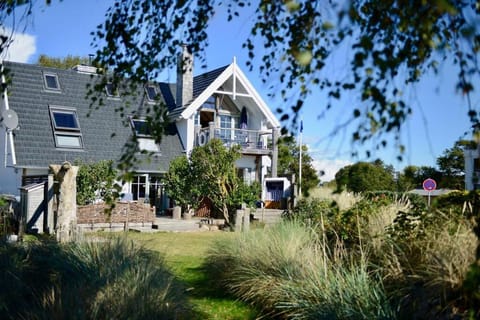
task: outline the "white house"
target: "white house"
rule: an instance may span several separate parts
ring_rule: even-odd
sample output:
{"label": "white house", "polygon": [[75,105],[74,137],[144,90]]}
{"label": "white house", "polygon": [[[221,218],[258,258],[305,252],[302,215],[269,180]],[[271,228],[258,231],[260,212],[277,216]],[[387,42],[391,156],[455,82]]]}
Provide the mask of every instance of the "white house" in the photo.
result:
{"label": "white house", "polygon": [[[19,188],[33,183],[47,181],[48,165],[78,160],[87,161],[111,160],[118,161],[127,142],[132,134],[136,135],[140,148],[152,152],[153,156],[148,160],[140,156],[141,161],[135,164],[135,176],[133,182],[123,185],[123,191],[127,198],[134,200],[146,197],[161,210],[169,206],[163,191],[162,177],[168,170],[170,161],[181,154],[188,154],[195,146],[202,145],[212,138],[220,138],[226,146],[240,145],[242,157],[237,161],[238,174],[248,181],[258,181],[263,184],[267,176],[276,177],[277,143],[280,124],[274,115],[234,60],[231,64],[205,73],[194,76],[192,58],[185,48],[179,58],[179,70],[176,83],[149,83],[138,89],[138,95],[125,97],[109,83],[105,86],[104,105],[97,110],[91,110],[87,94],[87,85],[99,80],[94,67],[78,66],[71,70],[67,70],[3,61],[3,66],[7,72],[0,110],[1,120],[0,154],[2,161],[0,168],[0,194],[19,195]],[[167,105],[172,122],[158,145],[145,125],[145,110],[159,101]],[[114,109],[126,109],[123,119]]]}

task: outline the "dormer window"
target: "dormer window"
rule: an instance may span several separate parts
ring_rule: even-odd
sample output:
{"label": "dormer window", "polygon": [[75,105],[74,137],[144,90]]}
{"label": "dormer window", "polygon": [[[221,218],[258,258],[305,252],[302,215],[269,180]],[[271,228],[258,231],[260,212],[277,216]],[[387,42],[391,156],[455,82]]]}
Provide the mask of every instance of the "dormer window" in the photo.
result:
{"label": "dormer window", "polygon": [[56,148],[68,148],[83,149],[83,144],[82,137],[77,115],[76,110],[72,108],[67,108],[52,106],[49,107]]}
{"label": "dormer window", "polygon": [[49,90],[61,91],[60,90],[60,86],[59,84],[57,75],[52,73],[45,73],[44,76],[44,80],[45,88]]}
{"label": "dormer window", "polygon": [[146,95],[149,102],[153,102],[156,101],[158,93],[156,87],[153,85],[146,85],[145,88]]}
{"label": "dormer window", "polygon": [[119,97],[118,89],[117,88],[112,82],[108,82],[105,86],[105,90],[108,97]]}

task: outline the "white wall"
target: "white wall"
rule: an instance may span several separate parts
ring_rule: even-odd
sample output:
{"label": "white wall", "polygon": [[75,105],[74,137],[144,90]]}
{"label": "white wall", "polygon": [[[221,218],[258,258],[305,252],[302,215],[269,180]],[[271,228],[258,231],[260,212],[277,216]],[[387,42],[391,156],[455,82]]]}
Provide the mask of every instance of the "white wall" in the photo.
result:
{"label": "white wall", "polygon": [[11,155],[10,145],[7,138],[7,133],[4,127],[0,125],[0,194],[10,194],[19,196],[20,192],[18,188],[21,186],[21,170],[13,168],[12,156]]}
{"label": "white wall", "polygon": [[25,169],[24,172],[25,176],[38,176],[43,175],[45,176],[49,174],[49,169],[47,168],[27,168],[29,169]]}
{"label": "white wall", "polygon": [[5,167],[3,162],[0,168],[0,194],[9,194],[17,196],[20,196],[19,188],[21,187],[21,170],[16,169],[12,167]]}
{"label": "white wall", "polygon": [[474,190],[474,159],[479,157],[479,153],[478,150],[470,150],[466,149],[468,150],[464,150],[465,172],[465,189],[468,190]]}
{"label": "white wall", "polygon": [[187,153],[187,155],[190,153],[194,146],[194,121],[193,116],[189,119],[183,119],[179,121],[176,122],[177,129],[178,131],[184,147]]}
{"label": "white wall", "polygon": [[255,163],[255,157],[253,156],[242,156],[241,158],[236,161],[236,167],[245,168],[255,168],[256,164]]}

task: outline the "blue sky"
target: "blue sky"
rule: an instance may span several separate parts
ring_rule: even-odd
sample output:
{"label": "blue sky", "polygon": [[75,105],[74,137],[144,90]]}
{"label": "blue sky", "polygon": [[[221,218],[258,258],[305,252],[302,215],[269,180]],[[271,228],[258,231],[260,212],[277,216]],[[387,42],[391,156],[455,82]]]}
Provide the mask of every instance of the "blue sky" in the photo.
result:
{"label": "blue sky", "polygon": [[[364,147],[352,146],[350,138],[353,127],[342,131],[333,138],[328,136],[338,123],[345,121],[352,111],[351,105],[355,103],[355,97],[347,97],[338,104],[323,118],[318,118],[321,107],[325,105],[325,97],[322,92],[316,92],[306,103],[301,115],[304,120],[303,140],[308,146],[317,168],[326,171],[323,181],[332,179],[336,171],[347,164],[362,160],[371,160],[378,158],[400,170],[407,165],[420,165],[435,166],[435,160],[446,149],[452,147],[455,141],[464,135],[469,128],[466,101],[454,91],[456,72],[450,64],[444,64],[438,77],[425,77],[415,88],[405,89],[405,94],[414,112],[412,116],[406,123],[402,132],[402,142],[407,149],[402,162],[395,160],[399,152],[394,147],[394,140],[389,138],[389,147],[377,151],[373,150],[373,159],[367,159],[364,155],[365,148],[372,148],[370,143]],[[36,7],[32,18],[25,29],[21,28],[8,55],[3,59],[32,63],[36,62],[40,54],[56,57],[71,55],[87,56],[92,53],[90,32],[102,21],[110,1],[92,0],[75,1],[71,0],[54,1],[52,6],[46,7],[43,0]],[[235,55],[238,63],[272,110],[282,106],[281,102],[267,98],[268,88],[260,83],[260,75],[255,71],[249,72],[245,65],[247,52],[242,49],[242,44],[248,35],[251,17],[248,13],[236,20],[234,24],[226,22],[225,10],[217,10],[209,29],[210,45],[206,53],[208,70],[231,63]],[[480,107],[480,97],[477,93],[472,100],[474,107]],[[351,158],[352,148],[360,149],[360,157]],[[174,81],[174,73],[170,73],[170,79],[159,79]],[[200,73],[205,70],[195,70]]]}

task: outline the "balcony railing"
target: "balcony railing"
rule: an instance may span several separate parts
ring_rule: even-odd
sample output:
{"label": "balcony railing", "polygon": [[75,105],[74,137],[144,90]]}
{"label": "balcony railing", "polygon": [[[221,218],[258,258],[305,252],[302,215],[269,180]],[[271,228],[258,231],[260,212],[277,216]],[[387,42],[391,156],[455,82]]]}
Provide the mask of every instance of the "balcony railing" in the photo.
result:
{"label": "balcony railing", "polygon": [[243,152],[251,151],[258,152],[267,152],[271,151],[271,146],[272,132],[268,131],[264,131],[244,129],[229,129],[214,127],[210,127],[208,128],[203,128],[197,131],[196,140],[196,145],[201,146],[207,143],[210,139],[214,138],[219,139],[223,142],[225,146],[230,147],[236,145],[240,146]]}

